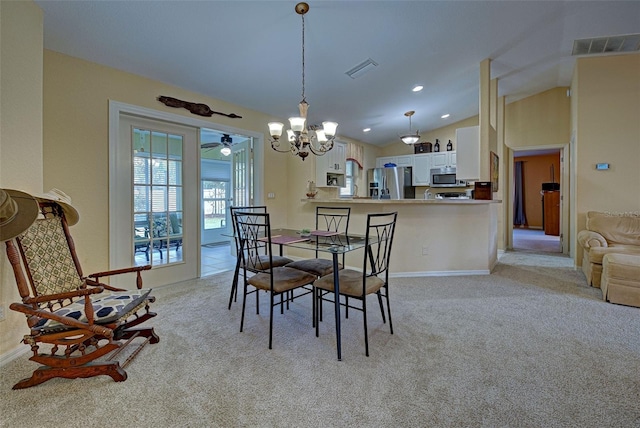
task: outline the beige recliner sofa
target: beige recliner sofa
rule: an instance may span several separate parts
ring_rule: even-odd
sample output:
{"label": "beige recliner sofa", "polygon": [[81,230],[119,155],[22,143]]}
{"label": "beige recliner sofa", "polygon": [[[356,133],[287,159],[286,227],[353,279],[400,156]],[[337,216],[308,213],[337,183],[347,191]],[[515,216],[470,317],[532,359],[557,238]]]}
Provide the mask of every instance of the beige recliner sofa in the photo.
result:
{"label": "beige recliner sofa", "polygon": [[[592,211],[587,212],[586,229],[579,232],[577,239],[583,250],[582,269],[589,284],[595,287],[601,288],[601,277],[603,270],[603,257],[607,254],[627,254],[640,256],[640,214],[634,213],[617,214]],[[639,278],[628,278],[633,281],[639,281]],[[640,262],[640,257],[636,259]]]}

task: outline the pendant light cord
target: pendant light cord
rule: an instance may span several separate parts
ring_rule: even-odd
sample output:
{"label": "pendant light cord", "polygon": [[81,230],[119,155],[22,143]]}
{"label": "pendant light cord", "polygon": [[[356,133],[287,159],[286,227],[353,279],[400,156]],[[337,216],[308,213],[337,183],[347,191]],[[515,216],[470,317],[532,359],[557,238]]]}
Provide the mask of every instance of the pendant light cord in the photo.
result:
{"label": "pendant light cord", "polygon": [[302,100],[305,101],[305,46],[305,23],[304,14],[300,16],[302,16]]}

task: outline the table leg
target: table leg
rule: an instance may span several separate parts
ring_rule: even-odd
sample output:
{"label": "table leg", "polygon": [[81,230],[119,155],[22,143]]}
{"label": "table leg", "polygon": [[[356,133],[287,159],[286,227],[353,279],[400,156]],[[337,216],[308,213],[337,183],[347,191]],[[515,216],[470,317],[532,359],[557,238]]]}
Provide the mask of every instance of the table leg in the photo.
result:
{"label": "table leg", "polygon": [[335,314],[337,353],[337,357],[340,362],[341,360],[341,335],[340,312],[340,300],[339,279],[339,275],[338,254],[333,252],[333,276],[334,286]]}

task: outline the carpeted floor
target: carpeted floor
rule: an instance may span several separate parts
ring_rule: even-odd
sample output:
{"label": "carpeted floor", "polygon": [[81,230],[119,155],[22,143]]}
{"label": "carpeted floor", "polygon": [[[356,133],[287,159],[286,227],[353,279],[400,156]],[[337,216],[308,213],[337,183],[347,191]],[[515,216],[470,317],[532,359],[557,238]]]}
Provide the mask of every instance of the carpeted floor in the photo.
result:
{"label": "carpeted floor", "polygon": [[527,229],[515,227],[513,229],[513,246],[514,250],[525,251],[540,252],[561,253],[562,250],[559,236],[550,235],[546,235],[544,231],[540,229]]}
{"label": "carpeted floor", "polygon": [[128,381],[117,383],[106,377],[72,380],[55,379],[28,390],[11,391],[10,387],[37,367],[25,356],[2,367],[0,381],[0,425],[8,427],[103,427],[599,427],[640,427],[640,309],[602,302],[600,290],[588,287],[581,272],[573,269],[569,258],[558,255],[509,252],[502,256],[492,275],[455,277],[393,278],[391,288],[394,335],[383,325],[374,299],[369,317],[371,357],[365,357],[361,314],[353,311],[343,323],[343,362],[336,361],[334,325],[328,307],[317,339],[312,328],[309,296],[296,300],[289,311],[275,317],[273,350],[268,350],[268,311],[265,305],[257,316],[252,304],[246,316],[245,332],[239,333],[240,304],[226,310],[231,273],[218,274],[199,281],[155,289],[157,318],[152,321],[161,339],[159,344],[146,347],[127,369]]}

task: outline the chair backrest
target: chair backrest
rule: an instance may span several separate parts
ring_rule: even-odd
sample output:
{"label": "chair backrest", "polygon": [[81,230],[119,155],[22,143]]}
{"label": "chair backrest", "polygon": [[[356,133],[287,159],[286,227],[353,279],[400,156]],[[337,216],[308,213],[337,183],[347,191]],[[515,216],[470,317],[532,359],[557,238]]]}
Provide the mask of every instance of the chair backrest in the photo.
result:
{"label": "chair backrest", "polygon": [[363,266],[363,272],[370,276],[384,274],[386,284],[388,281],[388,271],[391,251],[397,217],[397,211],[390,213],[382,213],[368,214],[367,219],[366,244]]}
{"label": "chair backrest", "polygon": [[236,251],[239,256],[240,254],[240,249],[238,235],[238,230],[235,217],[235,213],[239,211],[243,212],[252,213],[267,213],[267,206],[231,206],[229,207],[232,224],[233,234],[236,238],[235,240],[236,244]]}
{"label": "chair backrest", "polygon": [[323,230],[335,232],[339,232],[347,235],[348,231],[351,207],[324,207],[318,206],[316,209],[316,230]]}
{"label": "chair backrest", "polygon": [[[40,208],[42,215],[24,232],[16,238],[19,250],[31,289],[34,297],[78,290],[84,285],[83,276],[75,250],[74,244],[68,229],[62,208],[57,203],[39,201]],[[28,290],[20,290],[21,298],[28,297]],[[12,263],[15,272],[21,267]]]}
{"label": "chair backrest", "polygon": [[243,259],[243,268],[252,271],[263,271],[268,267],[273,265],[272,258],[270,217],[268,213],[262,213],[239,211],[235,211],[234,214],[237,230],[237,240],[239,243],[239,254]]}
{"label": "chair backrest", "polygon": [[[316,230],[321,230],[325,231],[338,232],[345,235],[348,233],[348,229],[350,216],[351,207],[326,207],[318,206],[316,209]],[[343,252],[342,257],[342,262],[344,266],[345,256]],[[317,258],[319,253],[316,249],[316,256]]]}

